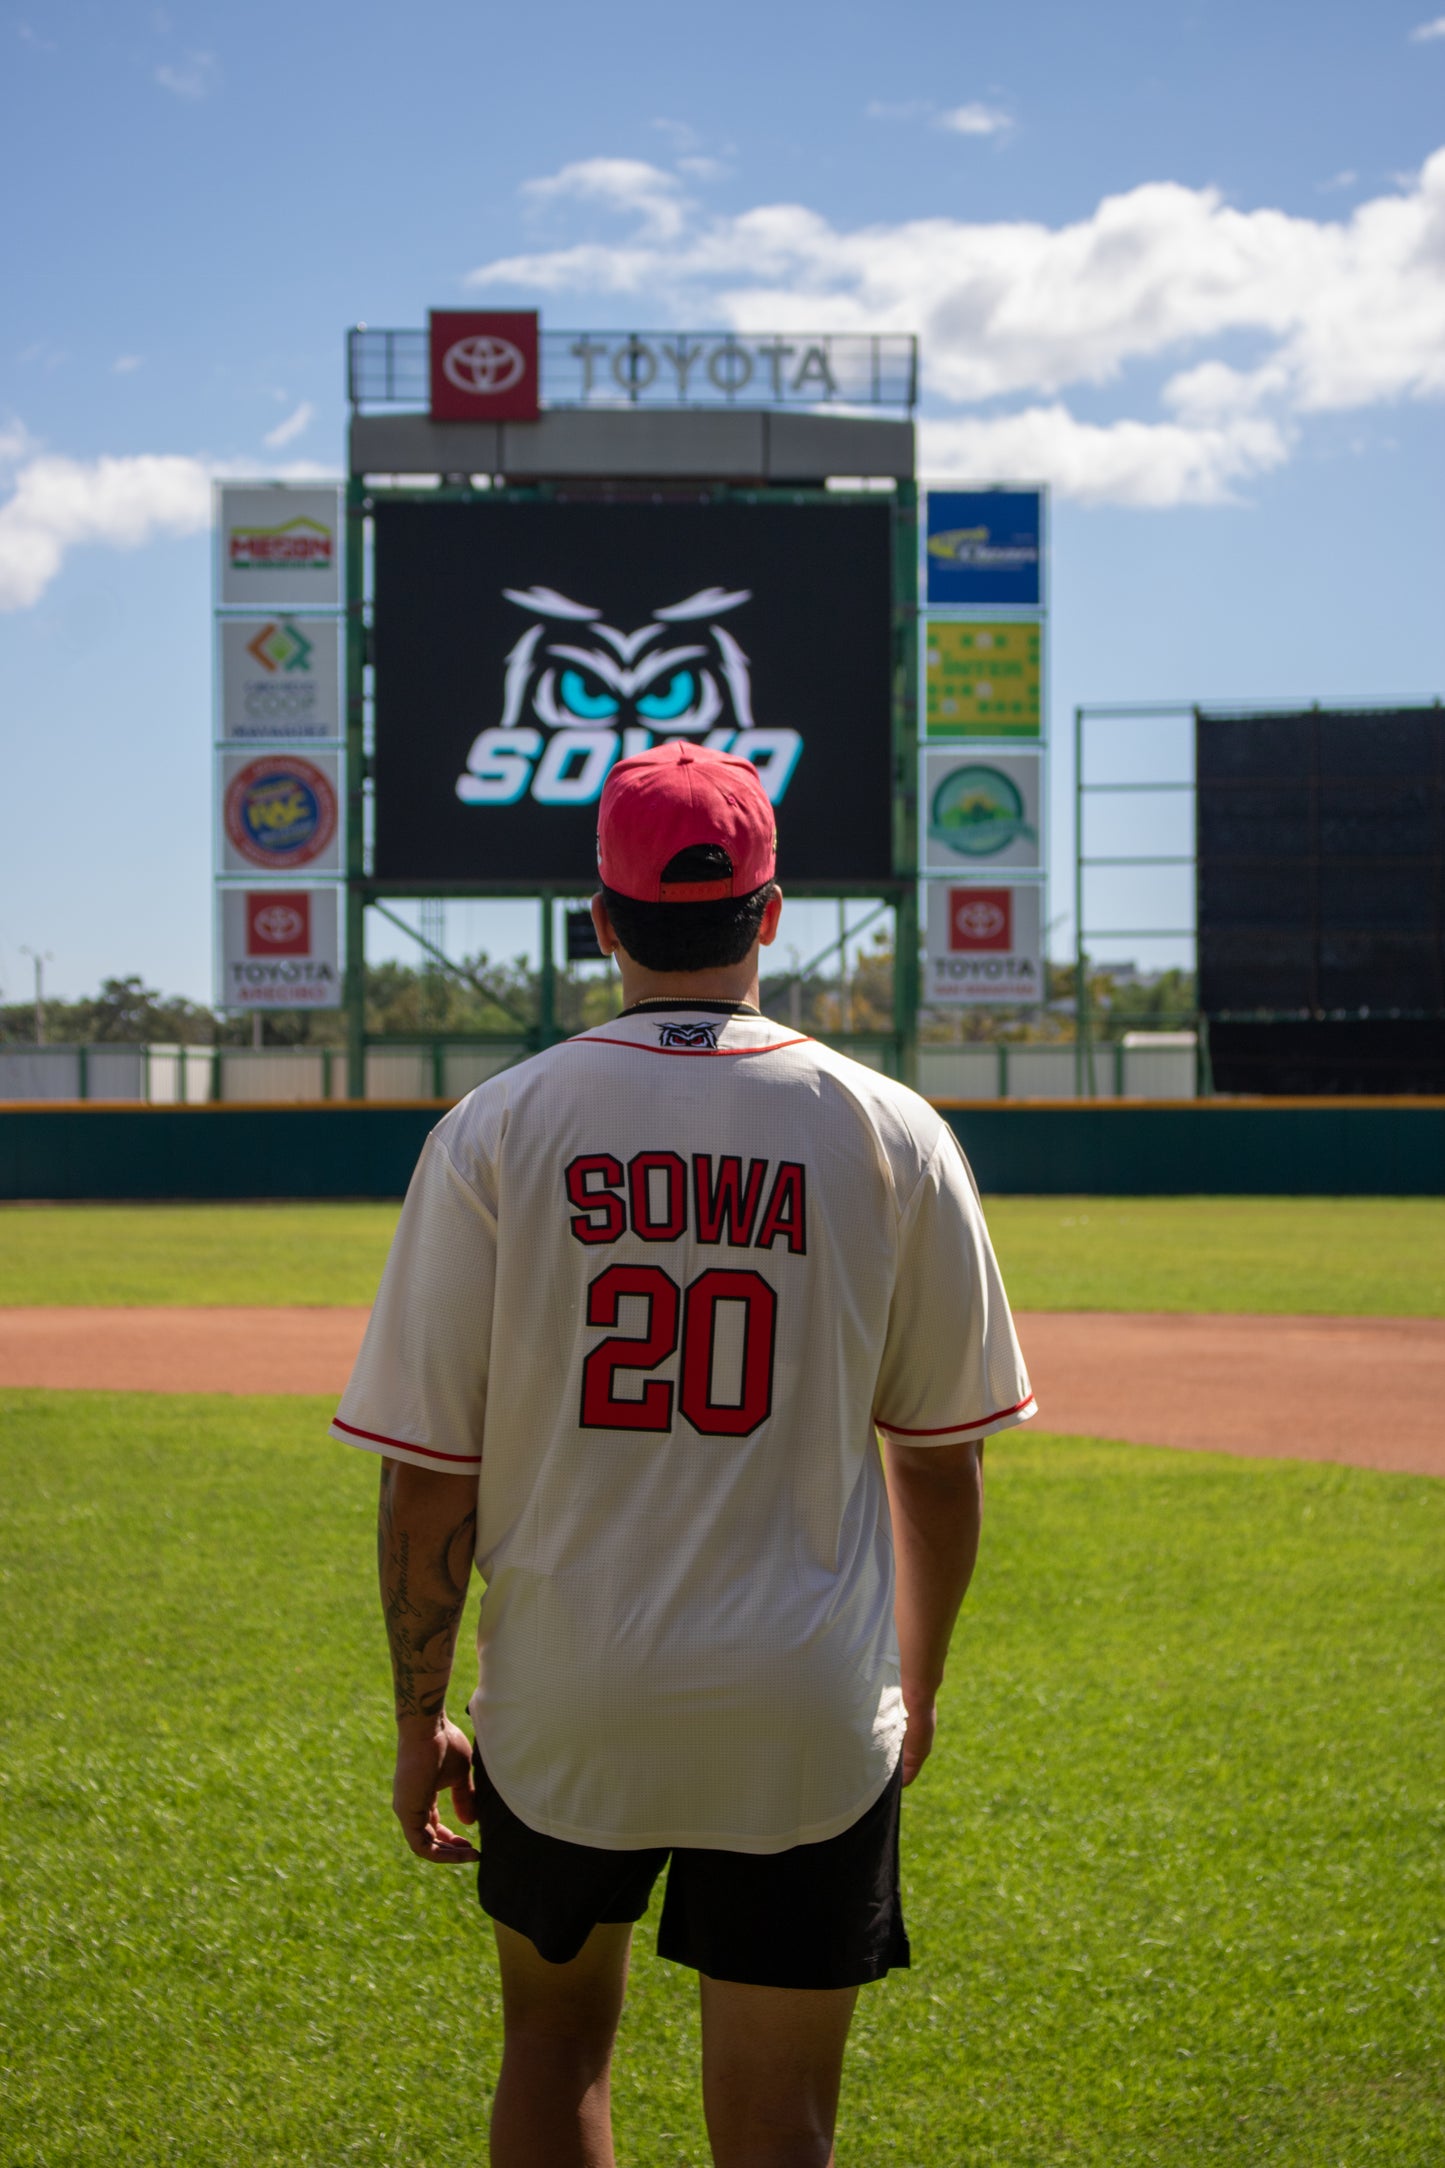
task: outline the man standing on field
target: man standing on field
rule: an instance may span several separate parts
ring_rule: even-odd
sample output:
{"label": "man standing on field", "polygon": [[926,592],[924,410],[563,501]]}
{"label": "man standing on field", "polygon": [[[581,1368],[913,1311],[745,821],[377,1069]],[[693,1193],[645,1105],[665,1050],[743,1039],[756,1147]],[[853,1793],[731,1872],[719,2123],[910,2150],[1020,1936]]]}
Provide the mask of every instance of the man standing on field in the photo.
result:
{"label": "man standing on field", "polygon": [[[676,741],[617,763],[600,800],[596,933],[622,970],[623,1015],[487,1082],[444,1118],[424,1147],[334,1435],[383,1456],[378,1556],[399,1723],[393,1805],[412,1850],[437,1864],[477,1857],[438,1817],[439,1793],[481,1831],[479,1894],[499,1944],[506,2042],[490,2127],[493,2168],[610,2168],[609,2070],[634,1925],[667,1865],[658,1952],[701,1974],[704,2107],[718,2168],[824,2168],[830,2161],[844,2047],[858,1987],[909,1961],[898,1884],[899,1798],[929,1755],[947,1647],[978,1549],[984,1436],[1033,1415],[1034,1403],[970,1173],[948,1128],[915,1094],[758,1013],[758,958],[778,930],[774,814],[751,765]],[[472,1753],[445,1699],[473,1558],[484,1577]]]}

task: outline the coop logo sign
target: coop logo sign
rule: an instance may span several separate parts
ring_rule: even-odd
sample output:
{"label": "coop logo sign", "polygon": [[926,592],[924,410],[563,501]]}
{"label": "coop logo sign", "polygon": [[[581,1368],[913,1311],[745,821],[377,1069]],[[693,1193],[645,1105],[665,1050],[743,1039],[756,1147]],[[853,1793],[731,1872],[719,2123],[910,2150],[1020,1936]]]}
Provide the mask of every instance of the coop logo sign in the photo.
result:
{"label": "coop logo sign", "polygon": [[304,672],[309,669],[313,643],[296,623],[268,621],[246,642],[246,651],[267,674]]}
{"label": "coop logo sign", "polygon": [[527,797],[548,807],[594,804],[613,763],[669,739],[687,739],[752,761],[773,804],[781,802],[803,753],[803,737],[795,728],[758,724],[753,714],[750,660],[732,623],[752,597],[751,590],[708,587],[656,608],[643,624],[623,629],[603,622],[601,609],[545,586],[502,590],[506,602],[530,619],[506,657],[498,722],[476,735],[455,788],[464,805],[507,806]]}
{"label": "coop logo sign", "polygon": [[276,617],[230,617],[220,623],[220,680],[222,736],[228,740],[301,739],[336,739],[340,730],[339,634],[335,619]]}
{"label": "coop logo sign", "polygon": [[430,411],[434,420],[484,422],[536,421],[539,413],[539,341],[536,311],[433,311],[429,323]]}

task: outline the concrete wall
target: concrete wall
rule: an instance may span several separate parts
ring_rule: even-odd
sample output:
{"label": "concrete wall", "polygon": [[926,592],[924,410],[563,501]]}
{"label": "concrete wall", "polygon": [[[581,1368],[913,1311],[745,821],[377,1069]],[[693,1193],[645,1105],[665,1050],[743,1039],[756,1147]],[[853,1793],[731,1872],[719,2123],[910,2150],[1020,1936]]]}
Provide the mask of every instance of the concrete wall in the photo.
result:
{"label": "concrete wall", "polygon": [[80,1098],[80,1052],[75,1046],[25,1046],[0,1046],[0,1101],[72,1100]]}
{"label": "concrete wall", "polygon": [[[346,1097],[346,1057],[343,1049],[127,1045],[109,1046],[0,1046],[0,1102],[131,1100],[159,1105],[202,1104],[215,1099],[234,1104],[308,1104]],[[456,1099],[528,1053],[520,1040],[514,1044],[426,1044],[368,1049],[365,1096],[374,1100]]]}
{"label": "concrete wall", "polygon": [[[1073,1045],[924,1045],[919,1049],[919,1089],[935,1100],[1058,1099],[1076,1097],[1075,1049]],[[1109,1043],[1094,1046],[1092,1098],[1187,1099],[1196,1097],[1196,1057],[1193,1044],[1152,1046]]]}

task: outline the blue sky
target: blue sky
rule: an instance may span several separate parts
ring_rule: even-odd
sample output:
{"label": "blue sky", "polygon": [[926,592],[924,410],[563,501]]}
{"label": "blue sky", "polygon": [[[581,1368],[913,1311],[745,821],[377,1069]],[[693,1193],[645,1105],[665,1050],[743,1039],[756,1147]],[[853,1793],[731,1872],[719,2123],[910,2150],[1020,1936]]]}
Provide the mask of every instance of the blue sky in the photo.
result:
{"label": "blue sky", "polygon": [[[53,951],[52,986],[73,995],[123,970],[201,998],[210,995],[210,593],[204,515],[211,472],[341,464],[344,326],[422,323],[427,308],[482,298],[542,308],[545,323],[909,328],[924,338],[924,467],[939,476],[1044,475],[1054,485],[1054,859],[1062,874],[1070,844],[1066,720],[1076,700],[1431,695],[1444,690],[1445,26],[1437,1],[1178,5],[735,5],[706,13],[659,4],[399,7],[325,0],[282,12],[57,0],[0,15],[0,147],[8,215],[0,347],[0,748],[7,814],[0,851],[0,989],[15,999],[29,983],[21,943]],[[527,934],[516,912],[469,934],[511,951]]]}

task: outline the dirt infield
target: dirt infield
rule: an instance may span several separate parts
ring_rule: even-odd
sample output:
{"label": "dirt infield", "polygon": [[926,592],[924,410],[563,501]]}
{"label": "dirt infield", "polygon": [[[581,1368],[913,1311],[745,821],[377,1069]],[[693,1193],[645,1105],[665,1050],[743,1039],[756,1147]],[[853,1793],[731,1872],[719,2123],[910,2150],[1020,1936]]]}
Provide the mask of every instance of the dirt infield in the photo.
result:
{"label": "dirt infield", "polygon": [[[1315,1459],[1445,1477],[1445,1321],[1171,1314],[1020,1313],[1019,1326],[1047,1430],[1251,1456]],[[366,1322],[366,1308],[154,1308],[0,1308],[0,1386],[255,1394],[336,1394],[345,1380]]]}
{"label": "dirt infield", "polygon": [[0,1309],[0,1385],[187,1393],[280,1394],[338,1394],[346,1381],[368,1317],[368,1307],[48,1307]]}

